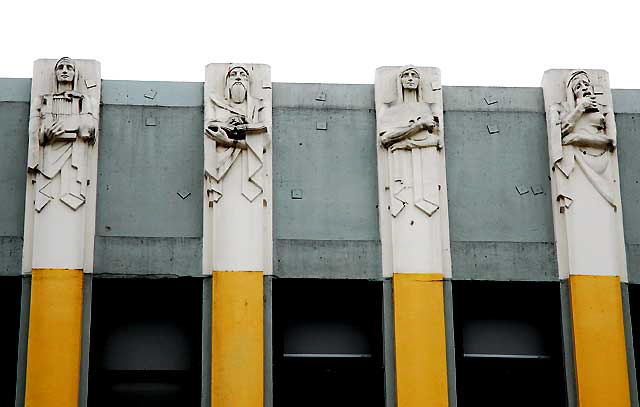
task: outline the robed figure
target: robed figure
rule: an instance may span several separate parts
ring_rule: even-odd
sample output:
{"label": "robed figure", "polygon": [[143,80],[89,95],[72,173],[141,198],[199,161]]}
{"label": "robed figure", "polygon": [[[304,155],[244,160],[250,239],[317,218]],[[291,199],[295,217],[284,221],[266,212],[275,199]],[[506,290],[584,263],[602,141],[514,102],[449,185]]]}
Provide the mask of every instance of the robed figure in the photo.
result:
{"label": "robed figure", "polygon": [[270,267],[271,239],[271,181],[270,177],[271,103],[271,86],[268,66],[256,64],[209,64],[206,70],[205,90],[204,153],[203,273],[208,274],[214,271],[262,271]]}
{"label": "robed figure", "polygon": [[[606,91],[602,86],[596,87],[587,71],[577,70],[562,72],[548,71],[543,82],[547,106],[548,137],[551,172],[553,181],[556,233],[564,259],[561,263],[561,273],[596,275],[624,273],[624,248],[618,184],[616,129],[608,83],[603,76],[601,85],[607,82]],[[596,261],[592,256],[597,252]]]}
{"label": "robed figure", "polygon": [[29,128],[28,173],[23,254],[23,272],[29,272],[36,268],[82,269],[90,273],[93,266],[93,249],[95,221],[95,207],[99,121],[100,81],[100,66],[97,61],[72,59],[65,57],[57,61],[39,60],[35,62],[32,84],[31,113]]}
{"label": "robed figure", "polygon": [[412,66],[407,66],[394,71],[383,67],[376,79],[377,130],[379,146],[379,164],[387,174],[381,174],[385,196],[381,197],[382,206],[380,214],[382,225],[390,223],[391,235],[383,239],[392,241],[393,273],[443,273],[448,270],[448,226],[442,128],[442,114],[440,88],[434,84],[439,73],[435,70],[420,69]]}
{"label": "robed figure", "polygon": [[262,102],[251,94],[251,82],[248,70],[240,65],[230,68],[225,78],[224,93],[222,97],[215,94],[208,95],[209,101],[206,105],[208,122],[205,129],[205,172],[210,204],[219,201],[223,195],[222,181],[233,165],[240,165],[242,169],[242,195],[251,202],[261,194],[264,190],[262,169],[264,165],[264,150],[269,142],[267,128],[267,124],[262,121],[261,112],[264,106]]}

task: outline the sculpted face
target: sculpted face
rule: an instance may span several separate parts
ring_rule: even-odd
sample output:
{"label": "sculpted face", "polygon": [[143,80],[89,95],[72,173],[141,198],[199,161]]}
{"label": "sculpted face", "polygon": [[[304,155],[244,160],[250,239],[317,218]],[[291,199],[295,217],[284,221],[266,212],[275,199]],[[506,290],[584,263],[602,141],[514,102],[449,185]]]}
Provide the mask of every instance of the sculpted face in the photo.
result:
{"label": "sculpted face", "polygon": [[244,68],[240,67],[235,67],[227,74],[227,88],[229,92],[229,96],[231,100],[235,103],[242,103],[246,100],[249,82],[249,74]]}
{"label": "sculpted face", "polygon": [[408,69],[401,73],[400,77],[403,89],[409,89],[414,90],[418,88],[420,81],[420,77],[417,71],[413,69]]}
{"label": "sculpted face", "polygon": [[63,59],[58,62],[55,68],[56,78],[59,83],[72,83],[74,79],[75,75],[75,66],[71,60],[67,59]]}
{"label": "sculpted face", "polygon": [[593,87],[589,79],[586,75],[582,74],[575,77],[571,82],[571,88],[574,95],[576,99],[580,98],[593,97],[594,93]]}

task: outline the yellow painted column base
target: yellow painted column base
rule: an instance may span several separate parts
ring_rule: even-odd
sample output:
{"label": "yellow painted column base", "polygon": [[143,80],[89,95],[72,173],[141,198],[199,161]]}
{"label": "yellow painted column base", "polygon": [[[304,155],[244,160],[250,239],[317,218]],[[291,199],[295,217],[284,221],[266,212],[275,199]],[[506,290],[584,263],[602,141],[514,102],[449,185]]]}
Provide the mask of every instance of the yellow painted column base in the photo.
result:
{"label": "yellow painted column base", "polygon": [[81,350],[83,288],[83,270],[32,270],[31,298],[29,322],[25,407],[78,407],[78,398]]}
{"label": "yellow painted column base", "polygon": [[397,396],[397,407],[448,407],[448,382],[447,375],[443,277],[439,274],[394,274],[393,281]]}
{"label": "yellow painted column base", "polygon": [[580,407],[630,407],[630,395],[627,366],[627,359],[620,282],[619,277],[573,275],[569,277],[572,312],[577,388]]}
{"label": "yellow painted column base", "polygon": [[263,357],[264,348],[263,339],[263,272],[213,272],[212,311],[212,407],[263,407],[264,380]]}

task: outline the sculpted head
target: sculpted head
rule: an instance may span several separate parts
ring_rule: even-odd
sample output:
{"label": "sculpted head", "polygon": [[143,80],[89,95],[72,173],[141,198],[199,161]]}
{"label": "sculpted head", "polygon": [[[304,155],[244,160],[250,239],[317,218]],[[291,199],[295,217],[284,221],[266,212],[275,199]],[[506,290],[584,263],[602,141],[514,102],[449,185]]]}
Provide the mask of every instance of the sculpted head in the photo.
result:
{"label": "sculpted head", "polygon": [[401,72],[400,77],[402,88],[405,89],[415,90],[419,88],[420,82],[420,76],[416,69],[412,67],[409,67]]}
{"label": "sculpted head", "polygon": [[249,86],[249,72],[244,67],[236,66],[231,68],[227,74],[226,81],[226,96],[233,102],[237,104],[243,103],[247,98]]}
{"label": "sculpted head", "polygon": [[57,61],[55,66],[55,70],[56,80],[58,84],[73,84],[75,78],[76,72],[76,66],[74,61],[67,57],[64,57]]}
{"label": "sculpted head", "polygon": [[567,86],[573,94],[574,99],[590,97],[594,95],[594,90],[589,77],[587,73],[583,71],[576,71],[571,74],[569,79],[567,83]]}

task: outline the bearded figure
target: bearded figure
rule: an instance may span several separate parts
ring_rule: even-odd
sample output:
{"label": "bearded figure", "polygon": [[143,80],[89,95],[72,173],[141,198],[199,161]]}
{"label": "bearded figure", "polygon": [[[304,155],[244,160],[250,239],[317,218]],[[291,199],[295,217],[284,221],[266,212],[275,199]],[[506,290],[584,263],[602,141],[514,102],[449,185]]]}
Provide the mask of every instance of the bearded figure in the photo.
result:
{"label": "bearded figure", "polygon": [[242,167],[242,178],[241,193],[249,202],[253,202],[264,190],[263,170],[264,164],[264,151],[269,143],[267,125],[260,116],[265,104],[251,94],[251,80],[249,70],[242,66],[233,66],[228,71],[224,79],[224,91],[223,99],[214,94],[209,95],[206,105],[207,111],[205,115],[209,120],[205,126],[205,177],[209,206],[223,198],[222,182],[232,166],[239,160]]}

